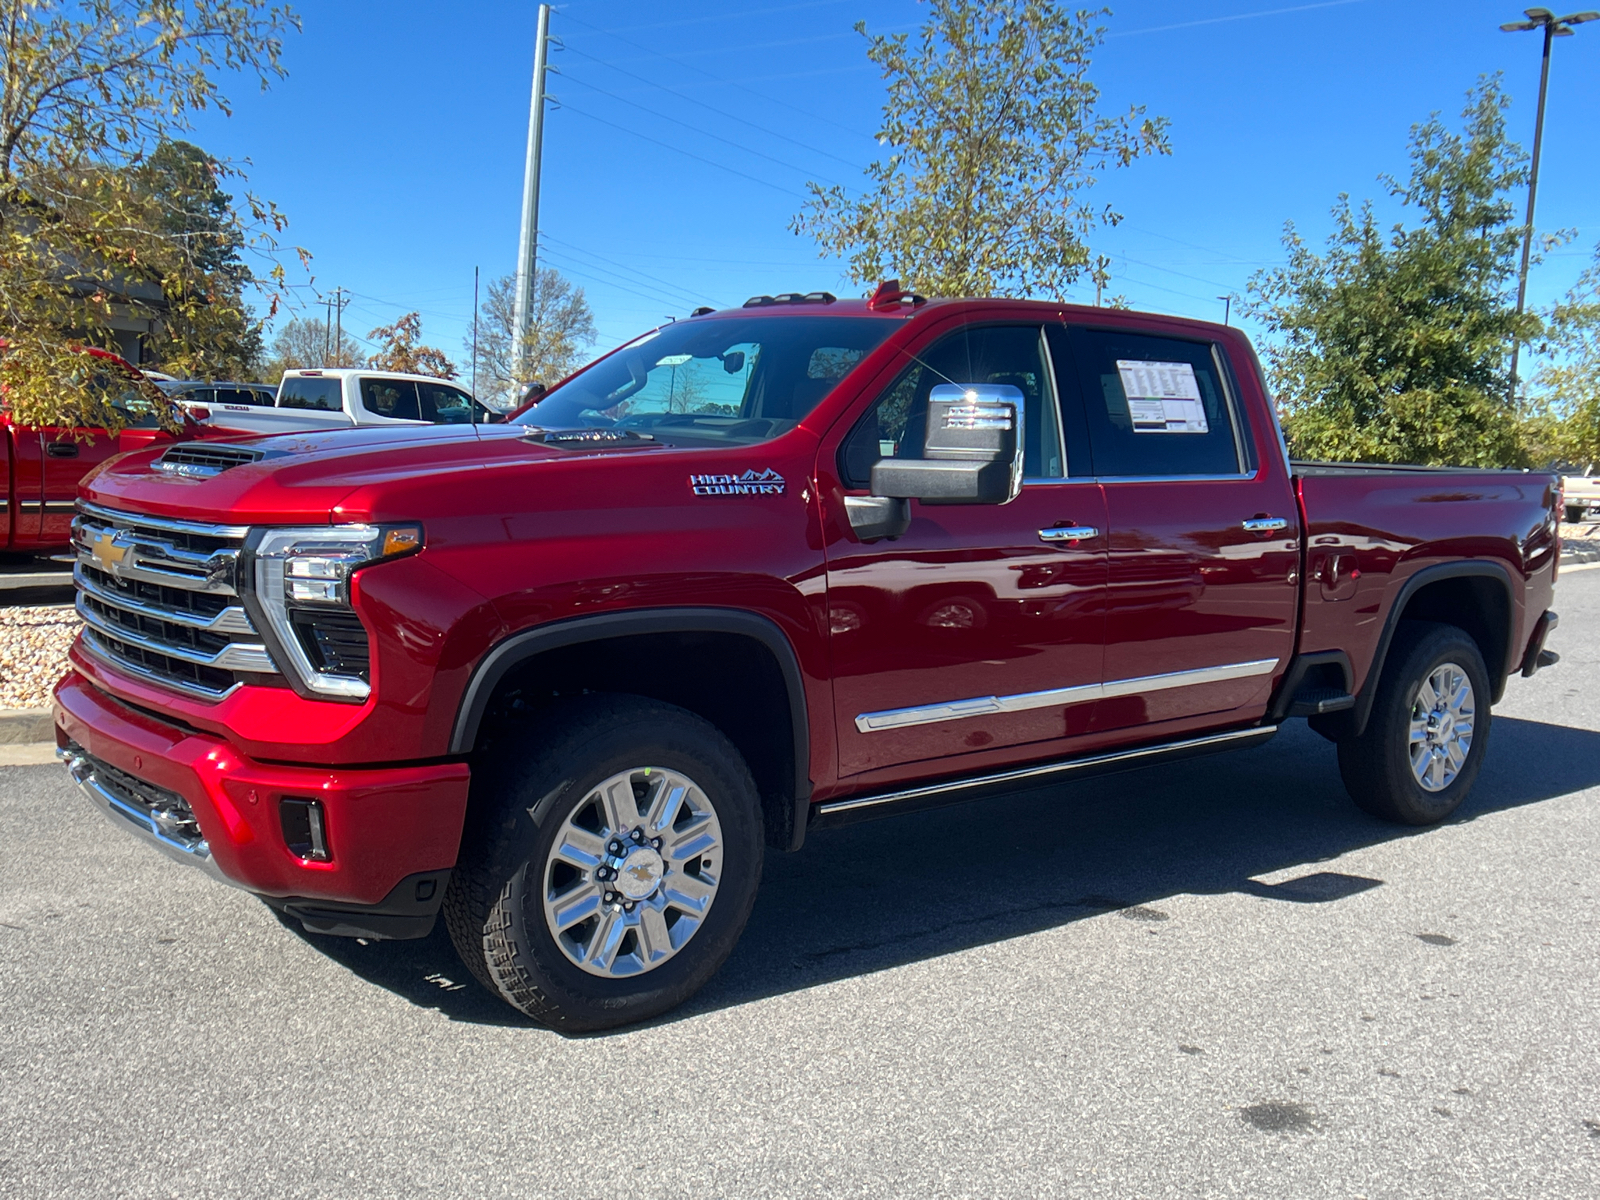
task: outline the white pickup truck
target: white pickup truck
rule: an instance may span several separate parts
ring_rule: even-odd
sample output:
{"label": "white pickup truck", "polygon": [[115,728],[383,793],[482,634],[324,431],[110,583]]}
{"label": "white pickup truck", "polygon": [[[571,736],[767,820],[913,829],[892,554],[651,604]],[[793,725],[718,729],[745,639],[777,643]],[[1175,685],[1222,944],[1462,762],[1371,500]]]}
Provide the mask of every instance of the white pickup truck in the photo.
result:
{"label": "white pickup truck", "polygon": [[255,433],[273,433],[352,426],[490,423],[506,419],[473,399],[468,392],[444,379],[356,368],[294,369],[284,374],[273,406],[211,403],[206,424]]}

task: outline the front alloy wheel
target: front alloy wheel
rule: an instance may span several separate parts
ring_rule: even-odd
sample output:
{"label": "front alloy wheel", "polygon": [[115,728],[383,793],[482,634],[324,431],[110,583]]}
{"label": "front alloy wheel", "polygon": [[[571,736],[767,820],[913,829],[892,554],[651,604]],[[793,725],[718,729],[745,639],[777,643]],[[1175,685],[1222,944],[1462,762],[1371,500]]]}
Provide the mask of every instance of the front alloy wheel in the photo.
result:
{"label": "front alloy wheel", "polygon": [[762,868],[763,830],[759,795],[741,754],[716,727],[680,707],[632,696],[589,695],[563,698],[522,725],[502,730],[474,767],[467,828],[442,908],[447,928],[464,963],[479,981],[519,1010],[557,1029],[574,1032],[605,1029],[646,1019],[678,1005],[705,984],[731,952],[751,911]]}
{"label": "front alloy wheel", "polygon": [[546,863],[543,911],[549,931],[570,962],[587,973],[607,978],[635,975],[655,969],[681,951],[701,928],[716,897],[722,846],[721,824],[703,791],[687,774],[644,766],[614,774],[596,786],[564,822]]}

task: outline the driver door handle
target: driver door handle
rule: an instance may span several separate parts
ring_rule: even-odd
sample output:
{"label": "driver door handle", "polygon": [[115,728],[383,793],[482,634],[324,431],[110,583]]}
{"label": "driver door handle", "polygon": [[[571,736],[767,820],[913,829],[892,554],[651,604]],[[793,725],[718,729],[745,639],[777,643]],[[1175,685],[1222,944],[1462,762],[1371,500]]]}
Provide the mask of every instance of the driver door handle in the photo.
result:
{"label": "driver door handle", "polygon": [[1242,524],[1245,531],[1254,532],[1273,532],[1285,529],[1289,523],[1286,519],[1274,517],[1258,517],[1244,520]]}
{"label": "driver door handle", "polygon": [[1088,526],[1067,526],[1039,530],[1038,535],[1043,542],[1077,542],[1098,538],[1100,534],[1099,528]]}

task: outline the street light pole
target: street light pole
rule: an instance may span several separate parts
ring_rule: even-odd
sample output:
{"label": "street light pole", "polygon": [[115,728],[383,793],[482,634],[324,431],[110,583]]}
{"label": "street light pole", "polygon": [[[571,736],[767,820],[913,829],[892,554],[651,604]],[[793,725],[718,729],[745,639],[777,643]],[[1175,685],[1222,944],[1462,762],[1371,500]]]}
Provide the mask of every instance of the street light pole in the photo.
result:
{"label": "street light pole", "polygon": [[1224,320],[1225,326],[1230,324],[1231,306],[1231,293],[1227,295],[1220,295],[1215,298],[1224,300],[1225,304],[1225,316]]}
{"label": "street light pole", "polygon": [[[1527,20],[1503,24],[1500,30],[1508,32],[1543,30],[1543,52],[1536,115],[1536,123],[1531,162],[1525,228],[1518,282],[1516,314],[1520,319],[1525,310],[1526,285],[1530,260],[1537,184],[1542,145],[1542,135],[1553,38],[1573,36],[1572,25],[1600,19],[1600,12],[1588,11],[1557,17],[1547,8],[1531,8],[1524,11]],[[1515,405],[1520,338],[1513,334],[1508,403]]]}

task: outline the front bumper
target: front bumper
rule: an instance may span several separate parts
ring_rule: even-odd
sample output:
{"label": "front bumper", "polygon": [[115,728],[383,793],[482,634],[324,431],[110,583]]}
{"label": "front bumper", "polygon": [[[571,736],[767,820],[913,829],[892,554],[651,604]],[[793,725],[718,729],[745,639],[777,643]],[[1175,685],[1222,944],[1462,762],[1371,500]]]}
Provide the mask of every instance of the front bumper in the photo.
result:
{"label": "front bumper", "polygon": [[[444,878],[455,863],[466,809],[469,769],[465,763],[363,768],[293,766],[252,761],[219,737],[169,724],[126,706],[73,672],[57,686],[54,705],[58,744],[77,782],[103,812],[168,855],[200,867],[217,878],[271,899],[312,906],[389,911],[414,877]],[[284,798],[316,801],[322,806],[329,860],[306,860],[289,848],[279,807]],[[430,901],[442,887],[428,889]]]}

